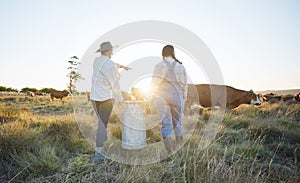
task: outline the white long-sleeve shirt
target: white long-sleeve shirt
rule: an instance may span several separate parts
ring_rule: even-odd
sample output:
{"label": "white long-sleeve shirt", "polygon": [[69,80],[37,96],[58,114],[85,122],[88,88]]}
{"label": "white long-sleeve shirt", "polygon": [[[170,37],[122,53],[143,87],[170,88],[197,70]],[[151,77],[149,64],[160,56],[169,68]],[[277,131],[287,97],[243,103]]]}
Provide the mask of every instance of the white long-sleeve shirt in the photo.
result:
{"label": "white long-sleeve shirt", "polygon": [[91,94],[90,98],[91,100],[100,101],[104,101],[110,99],[115,99],[118,101],[123,101],[123,99],[119,83],[119,80],[118,65],[113,62],[109,57],[102,55],[100,56],[95,58],[93,66],[92,85],[91,90]]}
{"label": "white long-sleeve shirt", "polygon": [[[163,81],[168,71],[168,65],[166,62],[172,63],[176,61],[171,57],[167,57],[166,59],[159,63],[155,66],[153,74],[152,82],[151,84],[154,91],[155,92],[159,87],[159,86]],[[183,65],[181,64],[176,64],[175,67],[175,73],[177,81],[179,85],[182,90],[184,100],[188,99],[187,98],[187,76],[186,71]]]}

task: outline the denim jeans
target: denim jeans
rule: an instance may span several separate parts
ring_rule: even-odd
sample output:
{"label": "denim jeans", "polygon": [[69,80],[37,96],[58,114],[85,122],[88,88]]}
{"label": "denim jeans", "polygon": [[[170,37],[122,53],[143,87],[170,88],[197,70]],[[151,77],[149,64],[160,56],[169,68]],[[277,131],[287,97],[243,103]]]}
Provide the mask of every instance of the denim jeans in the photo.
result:
{"label": "denim jeans", "polygon": [[98,127],[96,135],[96,147],[103,147],[105,142],[107,138],[107,125],[109,121],[110,116],[113,108],[113,104],[114,100],[112,99],[108,99],[110,100],[100,101],[94,101],[92,100],[91,102],[96,113],[98,118]]}
{"label": "denim jeans", "polygon": [[183,136],[182,120],[183,106],[183,97],[182,92],[180,88],[170,84],[171,85],[165,85],[161,87],[158,95],[155,101],[155,103],[159,113],[161,121],[162,121],[162,126],[161,130],[163,138],[171,137],[172,135],[172,125],[176,136]]}

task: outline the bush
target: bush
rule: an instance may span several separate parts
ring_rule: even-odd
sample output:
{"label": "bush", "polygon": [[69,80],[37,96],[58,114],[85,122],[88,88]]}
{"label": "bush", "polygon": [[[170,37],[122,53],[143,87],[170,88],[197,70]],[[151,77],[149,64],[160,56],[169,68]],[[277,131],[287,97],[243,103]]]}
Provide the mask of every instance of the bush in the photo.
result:
{"label": "bush", "polygon": [[0,86],[0,92],[6,91],[6,87],[4,86]]}

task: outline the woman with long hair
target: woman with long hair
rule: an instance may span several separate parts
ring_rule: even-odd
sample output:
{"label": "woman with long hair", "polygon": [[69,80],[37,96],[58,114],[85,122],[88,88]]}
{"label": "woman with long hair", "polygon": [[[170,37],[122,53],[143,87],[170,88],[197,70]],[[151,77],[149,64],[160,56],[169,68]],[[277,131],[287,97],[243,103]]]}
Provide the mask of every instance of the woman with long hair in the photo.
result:
{"label": "woman with long hair", "polygon": [[165,148],[168,154],[172,153],[172,143],[171,139],[172,135],[172,126],[175,133],[177,145],[182,145],[183,141],[183,134],[182,119],[184,102],[187,97],[187,78],[186,71],[184,67],[180,61],[175,57],[174,47],[171,45],[167,45],[163,47],[162,53],[163,61],[157,64],[155,67],[152,80],[152,87],[155,97],[156,95],[155,101],[156,107],[158,110],[162,124],[161,132],[163,137],[164,141]]}

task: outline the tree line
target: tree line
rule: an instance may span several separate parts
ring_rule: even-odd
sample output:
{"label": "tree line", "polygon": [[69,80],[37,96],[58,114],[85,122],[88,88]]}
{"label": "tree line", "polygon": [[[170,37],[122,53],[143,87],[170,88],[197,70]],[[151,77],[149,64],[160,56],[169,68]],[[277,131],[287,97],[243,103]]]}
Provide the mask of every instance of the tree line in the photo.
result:
{"label": "tree line", "polygon": [[26,92],[30,91],[35,93],[38,92],[46,93],[50,93],[52,88],[43,88],[39,90],[35,88],[26,87],[21,89],[21,90],[16,89],[14,88],[2,86],[0,86],[0,92]]}

